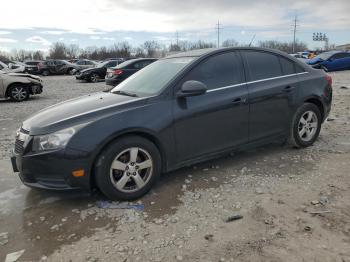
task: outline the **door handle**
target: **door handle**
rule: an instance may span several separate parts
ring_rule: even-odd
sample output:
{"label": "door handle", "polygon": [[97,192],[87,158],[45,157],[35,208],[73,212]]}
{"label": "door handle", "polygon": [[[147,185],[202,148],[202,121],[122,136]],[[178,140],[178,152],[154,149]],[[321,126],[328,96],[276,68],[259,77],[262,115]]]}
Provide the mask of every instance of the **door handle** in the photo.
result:
{"label": "door handle", "polygon": [[283,92],[289,93],[289,92],[293,91],[294,87],[290,86],[286,86],[283,90]]}
{"label": "door handle", "polygon": [[232,103],[232,104],[236,105],[237,104],[245,103],[246,101],[245,97],[244,99],[240,98],[237,98],[233,100]]}

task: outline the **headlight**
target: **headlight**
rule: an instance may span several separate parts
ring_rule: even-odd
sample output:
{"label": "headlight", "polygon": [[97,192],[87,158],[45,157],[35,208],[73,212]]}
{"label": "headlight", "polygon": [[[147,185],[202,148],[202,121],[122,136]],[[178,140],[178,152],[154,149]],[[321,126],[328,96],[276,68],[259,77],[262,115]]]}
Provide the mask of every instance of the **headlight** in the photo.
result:
{"label": "headlight", "polygon": [[35,152],[59,149],[65,147],[69,140],[75,133],[76,132],[74,128],[69,128],[54,133],[40,136],[34,136],[33,145],[33,151]]}

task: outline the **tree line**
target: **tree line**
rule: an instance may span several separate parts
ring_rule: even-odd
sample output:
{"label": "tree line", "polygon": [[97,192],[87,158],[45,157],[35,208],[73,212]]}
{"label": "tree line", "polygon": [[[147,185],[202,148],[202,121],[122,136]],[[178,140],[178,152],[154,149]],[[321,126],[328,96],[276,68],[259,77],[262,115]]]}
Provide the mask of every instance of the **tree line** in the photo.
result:
{"label": "tree line", "polygon": [[[163,57],[173,53],[206,48],[212,48],[216,47],[216,43],[199,40],[197,41],[181,41],[167,45],[161,44],[156,41],[146,41],[142,44],[136,47],[125,41],[123,42],[116,43],[109,47],[103,46],[101,47],[93,46],[82,48],[75,44],[68,45],[61,42],[57,42],[52,44],[47,55],[40,51],[14,50],[10,53],[0,52],[0,59],[8,59],[20,61],[29,60],[58,59],[72,59],[77,58],[82,59],[103,60],[109,58],[150,57]],[[291,53],[293,49],[293,43],[273,40],[269,41],[260,41],[255,46],[276,49],[289,53]],[[222,42],[221,46],[226,47],[247,46],[247,44],[241,44],[234,39],[228,39]],[[297,40],[295,47],[295,52],[307,50],[307,44]]]}

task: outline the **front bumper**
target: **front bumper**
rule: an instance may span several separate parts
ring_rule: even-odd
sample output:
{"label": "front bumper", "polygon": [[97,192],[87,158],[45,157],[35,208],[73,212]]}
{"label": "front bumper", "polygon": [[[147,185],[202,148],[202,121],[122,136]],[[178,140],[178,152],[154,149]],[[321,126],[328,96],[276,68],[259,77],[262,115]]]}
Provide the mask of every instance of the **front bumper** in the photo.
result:
{"label": "front bumper", "polygon": [[[30,153],[18,154],[14,152],[11,158],[12,166],[14,172],[19,172],[19,177],[24,184],[30,187],[55,190],[64,190],[81,189],[90,190],[90,180],[91,162],[87,153],[80,151],[67,148],[63,150],[38,153]],[[72,174],[73,171],[83,169],[85,175],[81,177],[74,177]]]}
{"label": "front bumper", "polygon": [[88,74],[77,74],[75,75],[76,79],[77,80],[88,80],[89,76]]}
{"label": "front bumper", "polygon": [[30,88],[30,91],[32,95],[39,94],[41,94],[43,91],[43,87],[41,83],[35,84],[33,83]]}

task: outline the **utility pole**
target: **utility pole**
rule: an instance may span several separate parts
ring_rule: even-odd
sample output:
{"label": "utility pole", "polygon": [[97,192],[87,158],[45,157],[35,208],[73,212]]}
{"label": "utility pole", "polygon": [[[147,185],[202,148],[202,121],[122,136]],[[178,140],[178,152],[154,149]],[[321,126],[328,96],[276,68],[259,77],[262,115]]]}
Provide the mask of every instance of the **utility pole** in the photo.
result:
{"label": "utility pole", "polygon": [[294,26],[293,33],[293,53],[295,53],[296,37],[297,26],[299,25],[297,25],[298,19],[297,21],[297,16],[295,16],[294,21],[293,28]]}
{"label": "utility pole", "polygon": [[175,33],[176,45],[179,46],[179,34],[177,30]]}
{"label": "utility pole", "polygon": [[221,26],[221,25],[219,21],[219,19],[216,25],[217,35],[217,48],[221,47],[220,46],[220,30],[223,28],[219,26]]}

